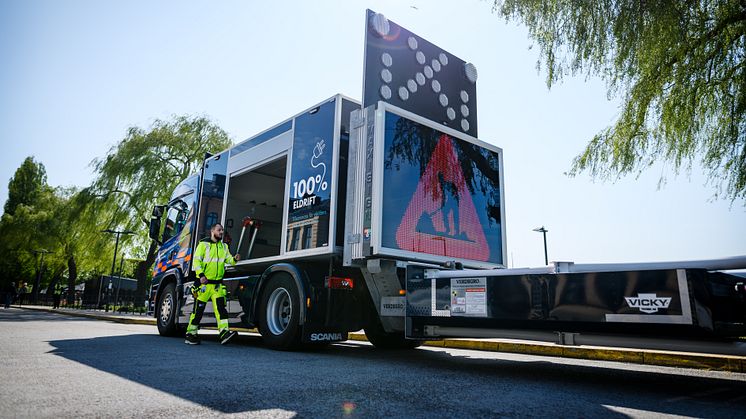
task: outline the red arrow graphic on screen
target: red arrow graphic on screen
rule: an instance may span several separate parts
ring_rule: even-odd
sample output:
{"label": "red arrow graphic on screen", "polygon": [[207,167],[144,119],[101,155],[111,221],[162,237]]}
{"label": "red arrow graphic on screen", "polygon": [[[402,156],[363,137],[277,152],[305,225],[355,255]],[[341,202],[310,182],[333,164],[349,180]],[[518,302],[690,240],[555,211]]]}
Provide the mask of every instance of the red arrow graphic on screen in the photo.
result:
{"label": "red arrow graphic on screen", "polygon": [[449,257],[485,261],[489,260],[489,250],[486,239],[457,157],[452,139],[444,134],[440,138],[420,179],[416,190],[406,210],[396,233],[396,241],[400,249]]}

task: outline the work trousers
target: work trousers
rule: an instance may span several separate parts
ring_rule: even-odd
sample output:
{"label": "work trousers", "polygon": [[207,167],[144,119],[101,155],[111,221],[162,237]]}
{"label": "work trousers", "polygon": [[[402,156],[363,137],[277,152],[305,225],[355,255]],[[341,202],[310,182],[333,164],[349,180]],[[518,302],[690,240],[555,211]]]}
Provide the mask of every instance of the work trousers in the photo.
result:
{"label": "work trousers", "polygon": [[225,286],[221,284],[214,284],[208,283],[200,286],[197,296],[195,300],[193,313],[191,314],[189,324],[187,328],[187,333],[197,334],[204,311],[208,302],[212,301],[214,313],[219,331],[228,330],[228,314],[226,308],[226,297],[227,291]]}

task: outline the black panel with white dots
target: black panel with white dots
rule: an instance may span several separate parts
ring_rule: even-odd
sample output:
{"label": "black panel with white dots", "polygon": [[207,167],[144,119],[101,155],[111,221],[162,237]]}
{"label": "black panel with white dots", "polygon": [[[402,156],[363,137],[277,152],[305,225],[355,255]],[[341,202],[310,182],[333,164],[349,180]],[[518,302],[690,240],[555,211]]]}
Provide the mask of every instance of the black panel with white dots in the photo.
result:
{"label": "black panel with white dots", "polygon": [[[373,105],[379,101],[384,101],[477,138],[476,86],[477,72],[473,64],[464,61],[396,24],[381,14],[368,10],[367,15],[363,102],[363,107]],[[445,24],[443,33],[447,35],[448,30]]]}

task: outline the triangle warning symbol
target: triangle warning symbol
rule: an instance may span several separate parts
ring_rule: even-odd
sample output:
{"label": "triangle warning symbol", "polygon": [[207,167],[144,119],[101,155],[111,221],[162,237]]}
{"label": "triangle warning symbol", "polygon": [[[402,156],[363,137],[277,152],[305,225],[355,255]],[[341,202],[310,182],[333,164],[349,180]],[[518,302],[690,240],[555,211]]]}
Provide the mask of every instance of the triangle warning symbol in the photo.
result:
{"label": "triangle warning symbol", "polygon": [[439,139],[413,196],[396,231],[396,242],[400,249],[436,255],[473,260],[488,261],[490,251],[470,193],[454,148],[453,140],[443,133]]}

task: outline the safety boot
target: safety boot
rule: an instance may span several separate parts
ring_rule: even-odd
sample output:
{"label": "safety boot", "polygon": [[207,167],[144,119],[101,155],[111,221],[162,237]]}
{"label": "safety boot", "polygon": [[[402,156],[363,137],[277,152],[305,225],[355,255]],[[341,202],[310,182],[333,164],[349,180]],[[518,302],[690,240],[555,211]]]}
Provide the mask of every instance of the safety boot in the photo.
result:
{"label": "safety boot", "polygon": [[188,332],[185,336],[185,343],[188,344],[193,345],[197,345],[201,343],[201,340],[197,334],[189,333]]}
{"label": "safety boot", "polygon": [[219,340],[221,345],[227,344],[230,340],[234,338],[237,334],[238,333],[234,331],[224,330],[219,334]]}

